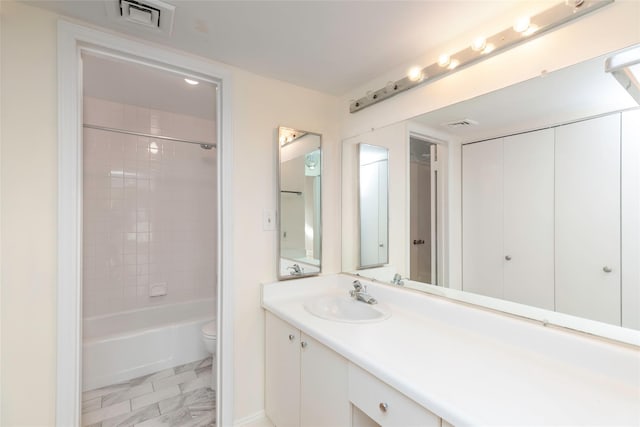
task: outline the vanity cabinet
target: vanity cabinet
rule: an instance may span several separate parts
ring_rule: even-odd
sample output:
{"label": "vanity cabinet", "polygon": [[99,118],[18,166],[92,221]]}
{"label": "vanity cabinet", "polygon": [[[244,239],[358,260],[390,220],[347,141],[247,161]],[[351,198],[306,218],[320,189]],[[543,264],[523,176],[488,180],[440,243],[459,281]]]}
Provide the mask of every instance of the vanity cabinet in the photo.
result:
{"label": "vanity cabinet", "polygon": [[265,361],[266,365],[265,404],[266,414],[276,427],[321,427],[350,426],[351,410],[347,393],[348,363],[344,358],[287,323],[267,311],[265,337],[266,341]]}
{"label": "vanity cabinet", "polygon": [[431,426],[436,427],[441,427],[441,419],[437,416],[423,407],[384,383],[372,375],[357,366],[349,364],[349,399],[353,405],[365,414],[378,425],[382,427],[405,427],[414,426],[427,427]]}

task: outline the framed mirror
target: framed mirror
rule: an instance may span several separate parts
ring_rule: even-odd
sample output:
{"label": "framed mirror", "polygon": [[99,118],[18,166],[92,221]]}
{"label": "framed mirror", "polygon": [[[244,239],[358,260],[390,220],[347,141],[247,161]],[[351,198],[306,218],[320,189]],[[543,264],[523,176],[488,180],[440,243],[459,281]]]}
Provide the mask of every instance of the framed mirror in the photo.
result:
{"label": "framed mirror", "polygon": [[[605,55],[412,118],[343,141],[343,161],[348,160],[354,144],[383,144],[389,148],[389,260],[378,268],[357,269],[351,248],[359,238],[349,227],[355,214],[344,194],[352,191],[354,177],[343,163],[343,225],[343,271],[414,290],[422,291],[477,305],[629,343],[640,344],[640,232],[640,178],[640,106],[604,67],[609,55]],[[423,187],[412,182],[416,154],[439,173],[435,178],[436,198],[431,195],[432,230],[414,234],[412,224],[421,209],[414,209],[413,193]],[[418,265],[411,248],[432,238],[431,264]],[[447,159],[436,151],[417,150],[411,140],[417,134],[447,150]]]}
{"label": "framed mirror", "polygon": [[320,134],[279,126],[278,133],[278,253],[277,266],[279,279],[288,279],[316,275],[321,272],[322,233],[321,228],[321,190],[322,168],[321,143],[322,138]]}
{"label": "framed mirror", "polygon": [[358,147],[358,176],[359,246],[359,268],[365,268],[381,266],[388,262],[388,149],[378,146],[360,143]]}

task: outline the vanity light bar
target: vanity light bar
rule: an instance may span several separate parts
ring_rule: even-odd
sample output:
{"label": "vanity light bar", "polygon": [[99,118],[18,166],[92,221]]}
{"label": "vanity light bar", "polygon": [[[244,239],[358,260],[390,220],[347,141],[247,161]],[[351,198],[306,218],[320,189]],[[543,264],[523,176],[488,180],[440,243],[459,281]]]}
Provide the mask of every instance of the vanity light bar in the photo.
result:
{"label": "vanity light bar", "polygon": [[507,49],[529,40],[533,37],[550,31],[564,24],[601,8],[616,0],[566,0],[532,17],[524,17],[517,20],[514,26],[488,37],[475,39],[469,47],[450,55],[442,54],[437,62],[423,68],[419,73],[413,66],[408,76],[394,82],[390,82],[384,87],[375,91],[368,92],[367,95],[350,103],[350,112],[354,113],[410,89],[428,82],[432,82],[457,70],[485,59]]}

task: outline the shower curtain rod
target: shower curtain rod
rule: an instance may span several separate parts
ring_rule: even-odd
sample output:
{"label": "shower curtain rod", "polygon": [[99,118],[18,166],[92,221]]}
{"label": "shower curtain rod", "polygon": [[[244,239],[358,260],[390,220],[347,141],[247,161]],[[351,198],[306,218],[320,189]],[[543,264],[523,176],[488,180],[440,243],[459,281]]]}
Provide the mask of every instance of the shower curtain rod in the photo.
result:
{"label": "shower curtain rod", "polygon": [[101,126],[88,124],[83,124],[83,127],[93,129],[112,132],[125,134],[130,135],[146,137],[163,140],[175,142],[181,142],[199,145],[204,148],[217,148],[217,145],[215,143],[203,142],[194,141],[171,137],[155,135],[139,132],[131,131],[120,129]]}

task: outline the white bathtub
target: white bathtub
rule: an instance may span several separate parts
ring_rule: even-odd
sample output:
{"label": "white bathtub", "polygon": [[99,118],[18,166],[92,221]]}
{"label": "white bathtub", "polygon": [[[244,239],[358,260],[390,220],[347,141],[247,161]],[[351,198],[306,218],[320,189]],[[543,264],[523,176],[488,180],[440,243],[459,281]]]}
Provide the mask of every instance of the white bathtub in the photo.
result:
{"label": "white bathtub", "polygon": [[171,367],[205,358],[208,354],[202,342],[200,330],[202,325],[214,319],[215,305],[213,298],[118,313],[110,315],[85,318],[83,324],[83,390],[90,390],[124,381]]}

